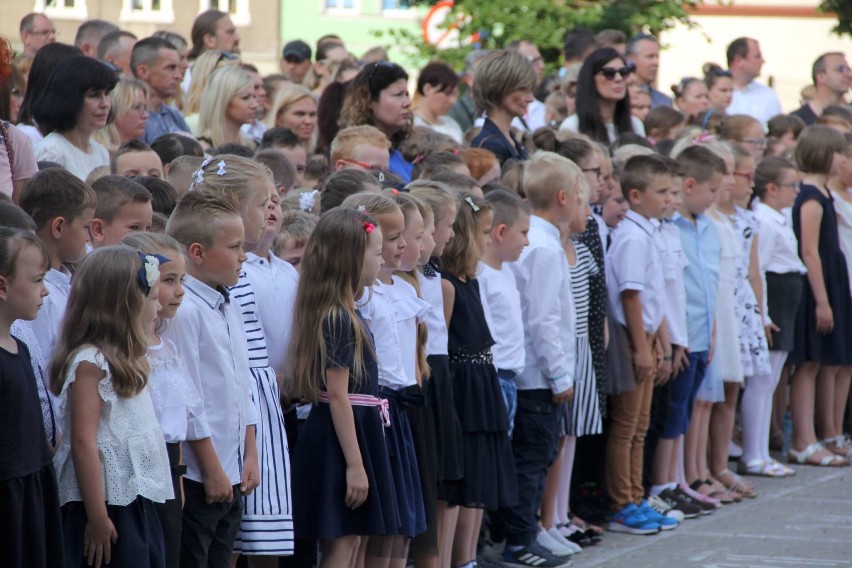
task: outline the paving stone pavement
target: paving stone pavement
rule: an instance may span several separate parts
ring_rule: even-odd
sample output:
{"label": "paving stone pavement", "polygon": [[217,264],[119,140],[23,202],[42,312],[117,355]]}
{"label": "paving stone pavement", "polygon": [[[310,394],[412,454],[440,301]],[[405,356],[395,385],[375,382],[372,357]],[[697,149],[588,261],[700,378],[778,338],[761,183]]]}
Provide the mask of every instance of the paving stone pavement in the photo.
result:
{"label": "paving stone pavement", "polygon": [[852,468],[831,468],[794,466],[798,473],[794,477],[778,479],[751,477],[759,496],[755,499],[725,506],[710,515],[684,521],[677,529],[650,536],[638,536],[608,533],[600,545],[587,549],[574,557],[574,568],[599,567],[661,568],[676,567],[729,568],[835,568],[852,567]]}

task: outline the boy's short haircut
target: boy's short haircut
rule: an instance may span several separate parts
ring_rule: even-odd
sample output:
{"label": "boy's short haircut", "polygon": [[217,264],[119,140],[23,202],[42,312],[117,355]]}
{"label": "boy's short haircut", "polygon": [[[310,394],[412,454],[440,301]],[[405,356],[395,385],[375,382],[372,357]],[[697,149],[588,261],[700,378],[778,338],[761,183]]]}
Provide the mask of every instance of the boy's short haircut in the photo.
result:
{"label": "boy's short haircut", "polygon": [[684,178],[693,178],[696,182],[703,183],[710,179],[716,174],[720,174],[725,175],[727,171],[725,161],[718,155],[706,147],[698,145],[688,147],[678,154],[676,161]]}
{"label": "boy's short haircut", "polygon": [[97,202],[95,208],[95,217],[107,223],[111,222],[121,207],[131,203],[148,203],[152,201],[152,196],[150,191],[142,185],[132,179],[115,175],[103,176],[93,183],[92,187],[97,197]]}
{"label": "boy's short haircut", "polygon": [[112,158],[111,165],[111,170],[114,174],[116,170],[116,164],[119,157],[125,154],[133,152],[154,152],[151,146],[140,140],[133,139],[121,145],[116,151]]}
{"label": "boy's short haircut", "polygon": [[277,189],[284,188],[285,192],[293,188],[298,175],[293,165],[282,152],[274,149],[266,149],[260,150],[254,155],[254,160],[268,167],[272,173],[273,177],[273,182]]}
{"label": "boy's short haircut", "polygon": [[806,126],[803,120],[796,115],[790,114],[779,114],[769,120],[767,126],[768,131],[767,134],[768,137],[781,138],[788,132],[792,133],[794,139],[797,139]]}
{"label": "boy's short haircut", "polygon": [[846,140],[843,134],[831,127],[817,124],[806,128],[799,137],[794,154],[795,161],[800,171],[805,173],[828,174],[831,170],[834,154],[838,153],[845,154],[847,146]]}
{"label": "boy's short haircut", "polygon": [[348,196],[365,191],[365,186],[374,185],[380,187],[382,186],[373,176],[366,172],[355,169],[343,169],[328,176],[321,184],[320,203],[322,214],[340,205]]}
{"label": "boy's short haircut", "polygon": [[434,153],[443,152],[455,152],[462,148],[453,138],[446,134],[425,126],[413,126],[410,130],[409,134],[399,145],[398,150],[406,160],[413,163],[423,156],[427,156]]}
{"label": "boy's short haircut", "polygon": [[583,175],[579,167],[572,161],[558,154],[549,152],[538,152],[524,164],[523,187],[528,201],[534,209],[547,209],[553,202],[555,197],[560,190],[571,190],[577,187],[578,181]]}
{"label": "boy's short haircut", "polygon": [[254,155],[254,150],[245,145],[237,143],[226,143],[214,148],[210,149],[208,153],[212,155],[230,154],[249,159],[252,159]]}
{"label": "boy's short haircut", "polygon": [[763,200],[766,196],[767,188],[770,183],[777,184],[781,181],[781,177],[784,172],[789,170],[796,171],[796,166],[789,160],[783,157],[771,156],[767,156],[761,160],[756,169],[754,175],[754,193],[759,199]]}
{"label": "boy's short haircut", "polygon": [[155,213],[160,213],[168,217],[172,212],[176,205],[178,197],[176,190],[168,181],[158,178],[150,176],[137,176],[132,179],[150,191],[151,195],[152,208]]}
{"label": "boy's short haircut", "polygon": [[459,195],[463,193],[472,193],[475,189],[480,188],[480,184],[472,177],[450,171],[440,171],[433,175],[432,180],[443,184],[449,188],[454,194]]}
{"label": "boy's short haircut", "polygon": [[647,155],[637,155],[632,157],[627,160],[621,173],[620,180],[623,194],[626,199],[634,188],[643,194],[656,176],[671,176],[673,173],[673,165],[671,160],[657,154],[651,154]]}
{"label": "boy's short haircut", "polygon": [[390,142],[386,135],[374,126],[366,125],[358,125],[345,128],[339,131],[333,140],[330,146],[330,162],[333,167],[340,160],[352,159],[354,157],[356,146],[363,145],[389,150],[391,146]]}
{"label": "boy's short haircut", "polygon": [[630,144],[623,146],[621,146],[615,150],[612,160],[614,173],[617,177],[620,177],[626,163],[631,157],[639,155],[651,155],[655,153],[653,149],[636,144]]}
{"label": "boy's short haircut", "polygon": [[166,234],[172,237],[188,249],[192,244],[197,243],[207,248],[212,246],[216,235],[220,228],[222,220],[228,217],[240,217],[240,207],[235,195],[203,190],[197,190],[185,194],[179,201],[166,226]]}
{"label": "boy's short haircut", "polygon": [[467,163],[460,155],[449,152],[434,152],[424,156],[415,164],[411,174],[412,179],[430,179],[439,172],[448,171],[452,172],[454,167],[461,166],[467,167]]}
{"label": "boy's short haircut", "polygon": [[70,222],[83,214],[85,210],[96,206],[97,199],[96,191],[63,168],[48,168],[40,171],[27,181],[20,195],[19,205],[34,221],[38,230],[57,217],[63,217]]}
{"label": "boy's short haircut", "polygon": [[283,216],[281,229],[275,240],[274,247],[276,251],[281,249],[286,244],[295,248],[301,248],[305,246],[315,227],[319,219],[316,215],[300,210],[286,211]]}
{"label": "boy's short haircut", "polygon": [[164,166],[172,163],[181,157],[195,157],[203,159],[204,152],[202,147],[195,139],[176,133],[168,133],[160,136],[152,142],[151,147],[159,156]]}
{"label": "boy's short haircut", "polygon": [[0,226],[15,229],[33,232],[37,231],[37,226],[31,217],[22,209],[10,201],[0,200]]}
{"label": "boy's short haircut", "polygon": [[184,187],[179,187],[171,181],[175,178],[181,177],[191,182],[191,177],[194,172],[199,169],[203,161],[203,158],[194,156],[184,155],[174,158],[169,167],[169,171],[166,175],[166,179],[171,183],[179,196],[185,194],[189,189],[189,183]]}
{"label": "boy's short haircut", "polygon": [[150,228],[151,233],[155,233],[164,234],[165,230],[168,220],[168,216],[164,215],[164,214],[154,210],[152,217],[151,230]]}
{"label": "boy's short haircut", "polygon": [[486,194],[485,198],[491,206],[493,217],[493,227],[503,223],[510,228],[520,219],[523,214],[530,215],[530,207],[518,194],[507,189],[494,189]]}
{"label": "boy's short haircut", "polygon": [[512,50],[497,50],[486,56],[479,64],[474,74],[472,92],[474,101],[478,110],[485,111],[498,107],[509,93],[521,90],[533,91],[538,81],[533,65],[521,54]]}
{"label": "boy's short haircut", "polygon": [[274,127],[266,130],[263,135],[258,149],[261,150],[280,147],[291,148],[301,145],[302,143],[298,136],[290,129],[282,127]]}

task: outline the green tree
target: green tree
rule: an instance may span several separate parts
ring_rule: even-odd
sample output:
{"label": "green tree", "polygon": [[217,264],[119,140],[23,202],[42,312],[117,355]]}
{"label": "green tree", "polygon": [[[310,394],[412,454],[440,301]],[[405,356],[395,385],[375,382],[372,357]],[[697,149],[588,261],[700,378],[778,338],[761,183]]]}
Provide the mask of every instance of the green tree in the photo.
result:
{"label": "green tree", "polygon": [[824,12],[832,12],[836,14],[838,19],[838,23],[832,30],[839,35],[847,34],[852,36],[852,3],[848,0],[823,0],[820,6],[820,10]]}
{"label": "green tree", "polygon": [[[654,33],[667,29],[679,22],[690,24],[687,8],[701,4],[703,0],[457,0],[446,22],[459,22],[459,47],[438,50],[426,44],[420,35],[402,30],[388,32],[397,45],[406,45],[412,58],[430,58],[440,54],[440,58],[452,64],[460,64],[469,48],[472,37],[478,36],[477,45],[487,49],[502,48],[514,40],[527,39],[536,43],[545,59],[555,66],[561,52],[565,32],[577,26],[584,26],[595,32],[605,29],[618,29],[630,36],[644,29]],[[436,4],[438,0],[410,0],[407,5],[428,8]],[[849,0],[835,0],[843,4]]]}

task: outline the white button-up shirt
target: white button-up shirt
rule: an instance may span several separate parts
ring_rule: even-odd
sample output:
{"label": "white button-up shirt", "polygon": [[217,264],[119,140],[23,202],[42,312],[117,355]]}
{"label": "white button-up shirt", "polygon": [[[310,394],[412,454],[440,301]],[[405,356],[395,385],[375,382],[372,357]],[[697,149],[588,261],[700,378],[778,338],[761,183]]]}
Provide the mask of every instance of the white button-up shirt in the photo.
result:
{"label": "white button-up shirt", "polygon": [[755,215],[759,223],[758,255],[761,273],[771,272],[780,274],[789,273],[797,273],[804,274],[808,271],[798,255],[798,243],[791,225],[782,213],[763,203],[758,203],[755,208]]}
{"label": "white button-up shirt", "polygon": [[62,271],[50,268],[45,275],[44,281],[49,293],[38,312],[36,319],[31,322],[31,328],[35,336],[45,360],[49,362],[56,344],[69,299],[71,284],[71,275],[63,269]]}
{"label": "white button-up shirt", "polygon": [[726,111],[727,115],[742,114],[751,116],[759,121],[765,126],[771,118],[782,113],[779,100],[773,89],[757,82],[753,81],[741,90],[734,87],[732,100]]}
{"label": "white button-up shirt", "polygon": [[518,291],[516,279],[511,269],[506,265],[497,270],[480,261],[480,268],[477,278],[479,285],[481,301],[485,309],[485,314],[492,336],[496,343],[492,348],[494,364],[498,369],[512,371],[519,376],[525,367],[524,330],[520,295]]}
{"label": "white button-up shirt", "polygon": [[358,308],[373,334],[378,365],[379,385],[395,390],[416,384],[416,378],[412,381],[405,369],[401,344],[396,325],[397,316],[389,286],[377,280],[372,288],[366,290],[358,304]]}
{"label": "white button-up shirt", "polygon": [[[175,343],[202,398],[204,411],[210,430],[212,443],[222,466],[233,485],[240,483],[247,426],[258,424],[258,413],[252,398],[252,382],[248,359],[248,350],[239,303],[227,300],[221,292],[188,275],[185,284],[186,293],[182,304],[163,335]],[[194,481],[203,482],[200,468],[190,446],[185,444],[183,456],[187,467],[186,477]]]}
{"label": "white button-up shirt", "polygon": [[656,333],[662,322],[665,314],[664,301],[666,291],[660,256],[655,241],[655,228],[651,221],[630,209],[616,232],[612,232],[612,243],[607,253],[606,266],[609,297],[617,321],[622,325],[627,326],[621,294],[625,290],[639,291],[644,331],[648,333]]}
{"label": "white button-up shirt", "polygon": [[440,272],[433,277],[427,277],[418,272],[418,279],[423,299],[429,303],[432,308],[424,317],[428,332],[426,355],[448,355],[448,331],[444,314],[444,307]]}
{"label": "white button-up shirt", "polygon": [[672,222],[668,220],[660,224],[655,241],[657,243],[662,263],[666,288],[665,315],[668,326],[668,332],[671,343],[683,347],[688,347],[688,333],[686,313],[686,292],[684,280],[684,269],[690,264],[684,253],[679,228]]}
{"label": "white button-up shirt", "polygon": [[521,300],[524,334],[525,362],[524,371],[515,378],[518,390],[550,389],[557,394],[573,387],[576,359],[576,317],[571,282],[571,272],[557,227],[540,217],[532,214],[529,235],[529,244],[523,251],[518,261],[508,264],[515,276]]}

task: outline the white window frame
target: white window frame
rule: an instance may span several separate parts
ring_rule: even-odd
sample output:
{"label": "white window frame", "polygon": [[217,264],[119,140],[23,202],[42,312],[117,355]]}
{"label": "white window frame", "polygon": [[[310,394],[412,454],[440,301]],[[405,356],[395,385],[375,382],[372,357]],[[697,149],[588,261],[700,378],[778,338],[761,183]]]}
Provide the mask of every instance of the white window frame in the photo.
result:
{"label": "white window frame", "polygon": [[[321,12],[326,14],[336,16],[334,15],[340,16],[342,15],[349,16],[360,13],[361,7],[361,0],[352,0],[353,4],[351,8],[341,7],[337,7],[329,8],[327,5],[327,0],[322,0]],[[338,0],[338,2],[343,3],[343,0]]]}
{"label": "white window frame", "polygon": [[407,8],[397,8],[385,9],[383,6],[384,2],[382,0],[382,8],[381,12],[383,17],[401,20],[416,20],[418,16],[418,12],[415,8],[410,6]]}
{"label": "white window frame", "polygon": [[156,11],[151,9],[152,0],[142,0],[144,7],[140,10],[133,10],[133,0],[122,0],[122,7],[119,18],[123,22],[165,23],[164,24],[174,23],[175,20],[173,6],[173,0],[160,0],[160,10]]}
{"label": "white window frame", "polygon": [[[249,4],[249,0],[236,0],[237,10],[235,13],[229,13],[231,19],[235,26],[249,26],[252,22]],[[199,14],[210,9],[210,0],[199,0]]]}
{"label": "white window frame", "polygon": [[84,20],[88,19],[88,13],[86,4],[86,0],[75,0],[75,6],[71,8],[64,7],[64,0],[57,0],[63,4],[62,7],[53,7],[47,5],[47,0],[35,0],[33,11],[38,13],[42,13],[51,18],[77,20]]}

